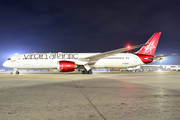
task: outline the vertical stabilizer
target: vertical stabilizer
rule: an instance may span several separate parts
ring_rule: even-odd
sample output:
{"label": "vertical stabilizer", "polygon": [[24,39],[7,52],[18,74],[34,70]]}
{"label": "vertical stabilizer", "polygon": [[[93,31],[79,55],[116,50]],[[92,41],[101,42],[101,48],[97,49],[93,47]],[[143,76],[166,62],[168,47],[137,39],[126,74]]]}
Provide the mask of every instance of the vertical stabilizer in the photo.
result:
{"label": "vertical stabilizer", "polygon": [[144,46],[137,52],[135,53],[137,54],[152,55],[154,55],[158,42],[161,34],[161,32],[158,32],[154,33],[152,37],[145,43],[148,44]]}

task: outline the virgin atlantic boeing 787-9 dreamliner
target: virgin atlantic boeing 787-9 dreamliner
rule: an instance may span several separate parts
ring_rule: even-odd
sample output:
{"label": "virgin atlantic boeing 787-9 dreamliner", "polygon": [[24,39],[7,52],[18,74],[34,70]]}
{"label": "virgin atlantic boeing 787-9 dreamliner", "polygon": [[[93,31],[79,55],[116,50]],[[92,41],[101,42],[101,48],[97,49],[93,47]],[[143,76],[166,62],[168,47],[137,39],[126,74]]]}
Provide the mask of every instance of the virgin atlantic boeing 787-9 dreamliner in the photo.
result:
{"label": "virgin atlantic boeing 787-9 dreamliner", "polygon": [[[13,68],[16,70],[16,74],[20,74],[19,73],[18,69],[56,69],[60,72],[68,72],[73,71],[76,69],[83,69],[82,73],[85,74],[92,74],[92,70],[90,69],[97,68],[125,68],[137,66],[150,63],[159,60],[163,59],[163,57],[174,55],[174,54],[165,55],[159,56],[154,56],[155,51],[161,34],[161,32],[156,32],[145,44],[133,46],[130,46],[123,48],[110,51],[102,53],[30,53],[14,55],[3,63],[3,66],[9,68]],[[138,48],[139,48],[141,47],[142,48],[138,51],[134,53],[121,53],[123,52]]]}

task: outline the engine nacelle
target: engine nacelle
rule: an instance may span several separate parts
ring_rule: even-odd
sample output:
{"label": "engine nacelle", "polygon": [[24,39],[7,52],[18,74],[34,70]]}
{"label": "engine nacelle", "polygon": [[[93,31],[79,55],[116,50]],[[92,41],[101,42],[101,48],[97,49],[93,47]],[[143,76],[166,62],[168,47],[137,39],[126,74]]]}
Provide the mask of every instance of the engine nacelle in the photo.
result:
{"label": "engine nacelle", "polygon": [[74,71],[77,66],[76,66],[74,62],[70,61],[58,61],[57,66],[58,71],[61,72],[69,72]]}

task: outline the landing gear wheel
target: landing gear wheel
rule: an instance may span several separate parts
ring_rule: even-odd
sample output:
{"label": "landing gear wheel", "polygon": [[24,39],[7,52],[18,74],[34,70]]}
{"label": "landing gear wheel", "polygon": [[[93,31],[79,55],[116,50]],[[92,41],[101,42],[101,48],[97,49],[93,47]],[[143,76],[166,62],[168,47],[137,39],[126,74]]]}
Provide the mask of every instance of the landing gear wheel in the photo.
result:
{"label": "landing gear wheel", "polygon": [[93,73],[91,69],[88,71],[84,70],[83,69],[82,74],[92,74]]}
{"label": "landing gear wheel", "polygon": [[82,74],[88,74],[88,71],[84,70],[83,69]]}
{"label": "landing gear wheel", "polygon": [[19,71],[16,71],[16,75],[20,74],[19,73]]}
{"label": "landing gear wheel", "polygon": [[85,70],[84,71],[83,69],[82,74],[89,74],[89,71]]}
{"label": "landing gear wheel", "polygon": [[90,69],[88,72],[88,74],[92,74],[92,70]]}

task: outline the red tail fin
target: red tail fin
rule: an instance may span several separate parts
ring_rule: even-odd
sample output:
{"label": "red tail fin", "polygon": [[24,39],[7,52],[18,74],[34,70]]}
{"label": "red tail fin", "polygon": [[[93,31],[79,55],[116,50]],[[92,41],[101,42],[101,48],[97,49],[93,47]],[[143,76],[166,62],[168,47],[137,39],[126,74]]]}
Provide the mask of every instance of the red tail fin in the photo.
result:
{"label": "red tail fin", "polygon": [[137,54],[141,54],[150,55],[154,55],[158,42],[161,34],[161,32],[158,32],[154,33],[154,35],[145,43],[148,44],[144,46],[137,52],[135,53]]}

